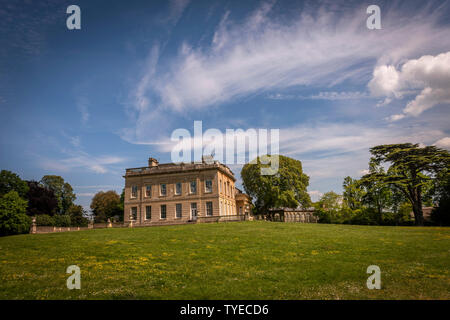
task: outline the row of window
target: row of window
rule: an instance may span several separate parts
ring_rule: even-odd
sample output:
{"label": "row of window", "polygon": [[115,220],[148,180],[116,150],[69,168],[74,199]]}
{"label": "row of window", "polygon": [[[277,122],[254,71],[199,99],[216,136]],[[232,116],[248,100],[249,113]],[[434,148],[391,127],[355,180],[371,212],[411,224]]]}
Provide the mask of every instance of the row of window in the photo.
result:
{"label": "row of window", "polygon": [[231,185],[229,181],[223,181],[223,185],[222,182],[220,179],[219,184],[219,192],[222,193],[222,192],[226,195],[230,197],[234,198],[234,188],[232,184]]}
{"label": "row of window", "polygon": [[228,203],[223,203],[221,200],[219,205],[220,205],[219,209],[220,211],[220,215],[234,215],[236,214],[235,207],[232,205]]}
{"label": "row of window", "polygon": [[[205,206],[206,212],[206,216],[213,216],[213,202],[206,202]],[[175,204],[175,218],[182,218],[182,203],[177,203],[179,204]],[[167,205],[163,204],[165,205],[160,205],[160,219],[167,219]],[[145,206],[145,220],[151,220],[152,216],[152,206]],[[191,214],[191,218],[197,216],[197,203],[190,203]],[[138,207],[131,207],[131,215],[133,220],[137,220],[137,213]]]}
{"label": "row of window", "polygon": [[[197,193],[197,182],[192,180],[189,184],[189,194],[193,194]],[[211,193],[212,191],[212,180],[205,180],[205,193]],[[182,193],[182,184],[182,182],[175,183],[175,195],[181,195]],[[159,191],[160,196],[166,196],[167,194],[167,185],[165,184],[160,184],[160,187]],[[134,184],[131,188],[131,198],[137,198],[138,194],[138,186]],[[145,197],[151,197],[152,193],[152,185],[146,185],[145,188]]]}

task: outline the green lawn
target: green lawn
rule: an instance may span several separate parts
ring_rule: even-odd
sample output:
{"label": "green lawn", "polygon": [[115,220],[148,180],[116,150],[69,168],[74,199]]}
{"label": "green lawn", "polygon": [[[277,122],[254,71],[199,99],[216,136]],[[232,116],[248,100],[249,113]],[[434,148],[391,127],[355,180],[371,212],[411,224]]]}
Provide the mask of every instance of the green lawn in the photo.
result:
{"label": "green lawn", "polygon": [[[187,225],[128,229],[122,228],[35,235],[23,235],[0,238],[0,299],[374,299],[450,299],[450,228],[425,227],[385,227],[283,223],[257,221],[229,223]],[[366,286],[366,267],[377,264],[381,269],[382,290],[369,290]],[[73,263],[81,268],[81,290],[67,290],[65,269]]]}

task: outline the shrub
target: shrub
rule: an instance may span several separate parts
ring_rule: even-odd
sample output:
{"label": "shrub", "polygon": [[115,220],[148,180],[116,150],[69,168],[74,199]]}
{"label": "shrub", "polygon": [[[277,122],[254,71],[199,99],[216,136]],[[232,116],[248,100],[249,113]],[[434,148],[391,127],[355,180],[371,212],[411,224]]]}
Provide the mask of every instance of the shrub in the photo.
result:
{"label": "shrub", "polygon": [[320,223],[332,223],[332,218],[330,212],[321,208],[317,209],[316,210],[315,215],[319,218],[318,221]]}
{"label": "shrub", "polygon": [[70,227],[71,225],[71,220],[69,215],[55,215],[53,219],[54,219],[54,226],[59,227]]}
{"label": "shrub", "polygon": [[0,236],[13,235],[15,234],[28,233],[30,229],[31,223],[31,218],[26,215],[27,201],[22,199],[16,191],[10,191],[0,198]]}
{"label": "shrub", "polygon": [[53,226],[55,225],[55,221],[53,217],[49,215],[45,214],[41,214],[43,215],[37,215],[36,218],[36,224],[39,226]]}

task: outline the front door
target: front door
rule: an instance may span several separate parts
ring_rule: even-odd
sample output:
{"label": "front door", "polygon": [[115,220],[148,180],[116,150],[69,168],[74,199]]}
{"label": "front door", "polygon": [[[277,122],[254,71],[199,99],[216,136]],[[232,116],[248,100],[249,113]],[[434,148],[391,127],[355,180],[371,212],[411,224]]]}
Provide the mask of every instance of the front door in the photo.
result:
{"label": "front door", "polygon": [[191,203],[191,220],[197,220],[197,204],[195,203]]}

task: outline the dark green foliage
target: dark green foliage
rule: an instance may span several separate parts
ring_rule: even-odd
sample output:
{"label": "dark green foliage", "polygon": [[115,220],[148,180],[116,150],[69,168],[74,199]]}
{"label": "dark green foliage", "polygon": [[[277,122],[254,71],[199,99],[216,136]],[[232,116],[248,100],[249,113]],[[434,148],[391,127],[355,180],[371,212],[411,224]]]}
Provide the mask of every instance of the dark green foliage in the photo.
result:
{"label": "dark green foliage", "polygon": [[15,234],[28,233],[30,229],[31,223],[31,218],[26,215],[27,201],[21,198],[16,191],[11,191],[3,195],[0,199],[0,236],[13,235]]}
{"label": "dark green foliage", "polygon": [[26,198],[28,199],[28,203],[27,214],[30,216],[35,216],[45,214],[54,215],[58,210],[58,201],[55,196],[53,191],[41,185],[36,181],[27,181],[29,189],[27,193]]}
{"label": "dark green foliage", "polygon": [[382,172],[372,172],[362,178],[363,181],[376,182],[380,184],[389,185],[395,188],[404,195],[407,200],[411,203],[414,214],[416,225],[424,225],[422,207],[429,197],[428,191],[431,187],[433,177],[437,176],[441,171],[446,170],[450,167],[450,155],[448,151],[432,146],[421,147],[417,144],[406,143],[401,144],[382,145],[371,148],[370,151],[372,155],[371,163],[378,166],[384,163],[389,165],[389,169],[386,173]]}
{"label": "dark green foliage", "polygon": [[21,179],[18,175],[10,171],[4,170],[3,169],[0,173],[0,197],[6,194],[11,191],[16,191],[19,195],[20,197],[25,198],[26,195],[28,191],[28,186],[26,182]]}
{"label": "dark green foliage", "polygon": [[69,215],[55,215],[54,217],[53,215],[54,225],[54,226],[59,227],[70,227],[71,225],[71,219]]}
{"label": "dark green foliage", "polygon": [[[59,215],[51,216],[44,214],[36,216],[36,224],[39,226],[45,226],[68,227],[87,227],[89,220],[83,216],[83,210],[81,206],[74,206],[68,209],[68,215]],[[81,207],[81,212],[79,211]]]}
{"label": "dark green foliage", "polygon": [[43,214],[36,216],[36,225],[39,226],[54,226],[55,222],[52,216],[46,214]]}
{"label": "dark green foliage", "polygon": [[73,193],[73,189],[69,183],[66,183],[62,177],[54,175],[46,175],[41,179],[41,183],[43,187],[47,188],[53,191],[56,198],[58,202],[58,214],[65,214],[69,207],[72,205],[76,198],[75,194]]}
{"label": "dark green foliage", "polygon": [[435,197],[438,207],[432,211],[431,218],[434,223],[438,225],[446,226],[450,226],[450,169],[447,169],[438,176],[436,180],[434,189],[435,193]]}
{"label": "dark green foliage", "polygon": [[71,226],[76,226],[83,227],[87,226],[89,221],[85,216],[85,211],[81,205],[72,205],[67,211],[67,213],[70,217],[71,222]]}

